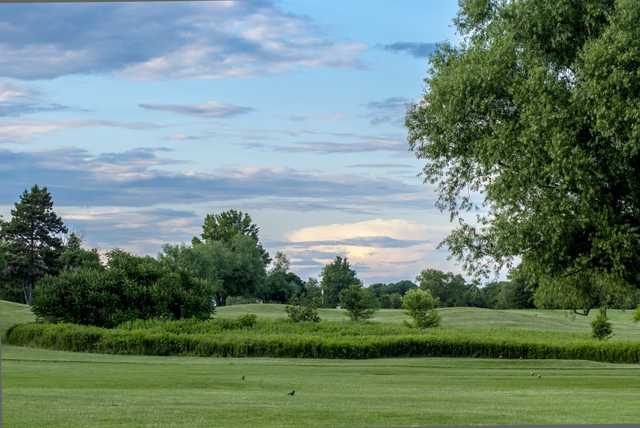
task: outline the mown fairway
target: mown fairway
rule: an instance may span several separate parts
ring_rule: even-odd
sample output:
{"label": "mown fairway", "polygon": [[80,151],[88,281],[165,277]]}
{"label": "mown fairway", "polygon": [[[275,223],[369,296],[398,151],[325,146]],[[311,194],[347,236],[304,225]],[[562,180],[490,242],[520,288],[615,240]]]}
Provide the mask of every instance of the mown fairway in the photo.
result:
{"label": "mown fairway", "polygon": [[[3,350],[3,379],[5,422],[10,427],[98,427],[245,426],[267,427],[334,426],[401,426],[451,424],[554,423],[635,423],[640,417],[637,401],[640,390],[640,366],[605,364],[581,361],[449,359],[440,358],[363,360],[225,359],[181,357],[143,357],[72,353],[5,346]],[[0,327],[5,328],[17,318],[19,322],[29,321],[30,316],[23,306],[0,303]],[[229,307],[219,311],[219,316],[230,316],[243,307]],[[271,311],[276,317],[281,307],[262,305],[257,310]],[[286,395],[292,388],[297,391],[293,397]]]}

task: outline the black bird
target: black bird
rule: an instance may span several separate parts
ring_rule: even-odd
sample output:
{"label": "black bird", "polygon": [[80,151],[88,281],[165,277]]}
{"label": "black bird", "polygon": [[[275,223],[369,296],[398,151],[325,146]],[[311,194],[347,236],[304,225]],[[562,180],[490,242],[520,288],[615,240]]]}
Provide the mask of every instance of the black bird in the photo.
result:
{"label": "black bird", "polygon": [[288,392],[289,397],[290,396],[294,396],[296,391],[295,390],[291,390],[293,391]]}
{"label": "black bird", "polygon": [[243,375],[241,379],[242,379],[243,382],[245,380],[245,376]]}

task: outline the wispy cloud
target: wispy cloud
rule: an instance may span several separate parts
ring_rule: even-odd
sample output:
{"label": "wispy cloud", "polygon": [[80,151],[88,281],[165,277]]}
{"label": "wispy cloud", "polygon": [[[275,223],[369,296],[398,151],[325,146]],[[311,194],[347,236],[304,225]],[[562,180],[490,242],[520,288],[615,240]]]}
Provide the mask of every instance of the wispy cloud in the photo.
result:
{"label": "wispy cloud", "polygon": [[227,104],[213,101],[209,101],[204,103],[187,105],[183,104],[162,104],[144,103],[138,105],[143,109],[160,111],[192,116],[206,119],[214,118],[218,119],[223,118],[228,118],[252,112],[254,109],[250,107]]}
{"label": "wispy cloud", "polygon": [[47,102],[43,94],[39,91],[33,88],[18,84],[7,82],[0,82],[0,117],[5,116],[19,116],[34,113],[58,111],[70,110],[69,106]]}
{"label": "wispy cloud", "polygon": [[409,99],[402,97],[391,97],[380,101],[372,101],[365,105],[368,111],[366,116],[369,118],[372,125],[376,125],[384,123],[388,123],[398,126],[404,126],[404,118],[408,107],[411,102]]}
{"label": "wispy cloud", "polygon": [[359,66],[359,54],[367,47],[359,43],[331,41],[309,18],[288,13],[270,1],[258,0],[249,2],[181,2],[173,4],[92,4],[3,5],[0,21],[0,75],[20,79],[46,79],[73,74],[115,73],[133,78],[152,79],[181,78],[219,78],[283,72],[294,69],[324,67],[351,68]]}
{"label": "wispy cloud", "polygon": [[257,142],[253,142],[243,143],[243,147],[251,149],[262,149],[288,153],[308,153],[328,155],[337,154],[347,154],[377,152],[408,152],[408,146],[404,141],[397,139],[388,139],[381,138],[377,139],[372,139],[348,142],[318,141],[305,141],[284,145],[268,145]]}
{"label": "wispy cloud", "polygon": [[365,208],[380,210],[392,204],[402,204],[411,207],[414,202],[424,207],[433,201],[424,194],[423,186],[407,184],[393,179],[350,175],[339,175],[307,172],[288,168],[247,167],[219,169],[213,172],[174,172],[162,167],[180,162],[160,155],[167,152],[166,148],[136,149],[123,152],[94,155],[85,150],[74,148],[40,152],[26,152],[0,151],[0,183],[0,204],[13,202],[22,190],[36,183],[48,185],[54,192],[57,202],[66,205],[93,206],[122,206],[137,207],[164,204],[201,203],[253,201],[257,203],[264,202],[267,196],[271,202],[271,208],[281,208],[280,201],[288,201],[296,195],[329,208],[337,206]]}
{"label": "wispy cloud", "polygon": [[71,120],[19,120],[0,122],[0,144],[4,143],[27,142],[38,136],[66,129],[91,128],[95,127],[129,129],[130,130],[146,130],[164,127],[164,125],[155,124],[146,122],[128,122],[105,120],[88,120],[75,119]]}
{"label": "wispy cloud", "polygon": [[398,53],[404,53],[408,54],[417,58],[424,59],[428,58],[437,48],[437,43],[427,43],[411,42],[401,41],[381,46],[385,49],[385,50]]}

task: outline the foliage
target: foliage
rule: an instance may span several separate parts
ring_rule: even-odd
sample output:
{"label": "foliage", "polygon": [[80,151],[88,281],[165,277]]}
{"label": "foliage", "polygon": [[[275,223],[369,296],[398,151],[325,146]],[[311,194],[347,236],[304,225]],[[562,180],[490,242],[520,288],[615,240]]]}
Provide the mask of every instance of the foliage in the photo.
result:
{"label": "foliage", "polygon": [[[340,334],[345,327],[344,323],[275,323],[265,324],[301,332],[286,334],[266,334],[258,331],[237,329],[217,334],[207,333],[197,327],[198,323],[187,320],[179,323],[184,332],[168,326],[166,331],[158,326],[164,322],[152,321],[152,329],[109,329],[71,324],[55,324],[37,323],[16,325],[8,330],[5,342],[12,345],[50,348],[59,350],[125,354],[156,355],[187,355],[233,357],[279,357],[352,359],[394,357],[456,357],[530,359],[578,359],[611,362],[630,363],[640,363],[640,344],[633,342],[616,342],[588,339],[565,342],[550,341],[548,337],[537,339],[517,334],[509,339],[472,334],[457,334],[436,329],[420,334],[413,333],[377,335],[358,335],[355,330],[349,335]],[[334,333],[308,334],[304,332],[309,329],[321,328],[325,324],[332,327]],[[352,328],[378,329],[378,325],[352,324]],[[216,325],[206,320],[202,325]]]}
{"label": "foliage", "polygon": [[344,289],[340,292],[339,300],[341,307],[347,311],[351,320],[355,321],[364,320],[371,318],[377,309],[378,303],[373,294],[369,289],[365,288],[360,284],[352,284],[352,285]]}
{"label": "foliage", "polygon": [[334,261],[324,267],[321,274],[321,281],[320,285],[322,290],[323,303],[323,307],[334,307],[338,304],[340,293],[351,286],[356,284],[360,284],[360,280],[357,278],[356,273],[351,267],[349,261],[345,258],[337,256]]}
{"label": "foliage", "polygon": [[389,309],[399,309],[402,305],[402,297],[408,290],[417,288],[417,285],[412,282],[407,280],[403,280],[395,283],[387,283],[389,284],[380,283],[372,284],[369,288],[379,301],[382,308]]}
{"label": "foliage", "polygon": [[592,333],[593,337],[599,340],[603,340],[608,338],[612,335],[612,330],[611,323],[608,321],[605,310],[601,309],[596,317],[592,322]]}
{"label": "foliage", "polygon": [[289,271],[290,262],[283,252],[279,252],[275,255],[273,266],[262,285],[259,287],[258,296],[263,302],[282,303],[289,302],[293,297],[300,294],[304,287],[304,281],[294,273]]}
{"label": "foliage", "polygon": [[637,306],[633,313],[633,318],[634,322],[640,322],[640,305]]}
{"label": "foliage", "polygon": [[[411,147],[418,157],[425,160],[424,178],[438,187],[438,206],[461,223],[443,242],[471,273],[485,274],[489,268],[509,267],[518,258],[539,284],[538,292],[585,310],[606,304],[622,288],[638,288],[640,275],[640,103],[640,76],[637,72],[637,59],[640,55],[640,9],[634,0],[579,1],[525,0],[512,2],[463,0],[456,25],[463,41],[456,47],[444,44],[431,58],[424,97],[408,111],[406,122]],[[466,212],[482,204],[487,208],[473,225],[465,221]]]}
{"label": "foliage", "polygon": [[[252,238],[260,252],[265,266],[269,264],[271,260],[269,254],[261,245],[259,239],[259,227],[253,223],[249,214],[233,209],[217,214],[207,214],[204,220],[201,237],[204,242],[221,242],[231,244],[237,236],[244,236]],[[194,243],[199,242],[195,238]]]}
{"label": "foliage", "polygon": [[322,290],[316,278],[309,278],[305,284],[301,295],[304,300],[318,308],[322,303]]}
{"label": "foliage", "polygon": [[109,327],[119,324],[126,320],[162,317],[170,319],[191,318],[189,317],[208,318],[214,310],[212,299],[212,291],[206,282],[197,279],[184,270],[168,270],[159,262],[149,257],[135,257],[120,250],[109,253],[109,263],[106,269],[78,268],[64,271],[56,276],[48,276],[39,282],[33,306],[34,313],[40,317],[50,320]]}
{"label": "foliage", "polygon": [[286,306],[285,310],[287,314],[289,320],[293,322],[319,322],[320,318],[316,307],[309,305],[304,305],[297,301],[295,301],[291,304]]}
{"label": "foliage", "polygon": [[100,257],[96,249],[88,250],[82,248],[82,242],[79,236],[73,233],[72,232],[62,250],[59,262],[61,270],[66,270],[71,269],[82,268],[99,269],[101,266]]}
{"label": "foliage", "polygon": [[252,328],[256,325],[257,319],[257,315],[253,314],[245,314],[238,318],[238,323],[241,327],[242,328]]}
{"label": "foliage", "polygon": [[413,319],[415,327],[422,329],[433,327],[437,327],[440,323],[440,317],[438,313],[435,309],[438,305],[438,300],[432,296],[430,292],[420,289],[412,289],[405,294],[402,300],[402,304],[408,315]]}
{"label": "foliage", "polygon": [[420,288],[430,292],[432,296],[438,299],[441,305],[446,307],[459,306],[484,306],[477,286],[473,283],[467,283],[461,275],[448,272],[444,272],[434,269],[424,269],[416,278]]}
{"label": "foliage", "polygon": [[8,222],[2,223],[1,237],[6,243],[8,251],[7,264],[7,271],[11,282],[22,284],[24,303],[31,304],[35,287],[38,280],[47,274],[55,274],[59,269],[59,259],[63,246],[61,235],[68,232],[62,220],[53,209],[53,200],[46,187],[41,187],[34,185],[29,192],[25,190],[11,212],[11,218]]}
{"label": "foliage", "polygon": [[255,296],[260,287],[263,283],[266,275],[262,253],[251,236],[238,235],[231,238],[230,242],[214,241],[196,243],[192,246],[179,245],[175,246],[166,245],[159,259],[171,269],[182,269],[192,273],[198,279],[207,283],[214,291],[215,299],[218,305],[224,306],[228,296]]}

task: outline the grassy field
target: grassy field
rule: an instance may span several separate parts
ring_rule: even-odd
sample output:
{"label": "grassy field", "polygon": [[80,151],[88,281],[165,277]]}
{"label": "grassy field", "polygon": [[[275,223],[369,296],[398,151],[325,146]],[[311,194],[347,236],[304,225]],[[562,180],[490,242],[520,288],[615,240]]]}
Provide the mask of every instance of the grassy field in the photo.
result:
{"label": "grassy field", "polygon": [[[340,427],[491,424],[612,423],[636,423],[640,417],[637,401],[640,390],[640,367],[636,365],[608,364],[580,361],[534,360],[499,360],[424,358],[371,360],[227,359],[180,357],[145,357],[74,353],[4,346],[2,371],[6,427],[176,427],[181,426]],[[538,317],[522,312],[452,309],[443,311],[445,323],[454,322],[453,311],[461,311],[474,323],[473,312],[485,317],[480,323],[513,322],[524,328],[537,329],[527,321],[540,319],[547,325],[558,323],[567,333],[589,327],[585,319],[565,319],[563,314],[542,311]],[[24,306],[0,302],[0,328],[4,329],[15,322],[30,322],[31,316]],[[282,317],[282,308],[274,305],[252,305],[219,309],[219,317],[236,317],[240,312],[253,311],[264,317]],[[392,322],[402,321],[401,312],[379,313],[379,318]],[[629,313],[615,315],[623,326]],[[294,397],[286,394],[292,389],[296,390]],[[629,336],[634,334],[629,321]],[[340,318],[338,312],[327,312]]]}
{"label": "grassy field", "polygon": [[[478,330],[492,330],[498,333],[507,330],[524,330],[532,334],[548,332],[557,335],[565,334],[569,336],[580,335],[588,338],[592,330],[590,323],[597,312],[593,310],[589,317],[572,314],[568,311],[560,310],[495,310],[479,308],[442,308],[438,310],[442,316],[442,328],[465,331]],[[215,316],[222,318],[236,318],[241,315],[249,313],[257,314],[259,318],[273,319],[286,318],[285,305],[267,304],[252,304],[248,305],[237,305],[218,308]],[[640,324],[632,322],[632,311],[614,310],[608,310],[608,316],[613,325],[614,333],[612,340],[640,340]],[[377,311],[372,321],[378,322],[401,323],[408,318],[402,310],[389,309]],[[320,309],[320,315],[323,320],[330,320],[339,321],[347,319],[345,311],[333,309]]]}

